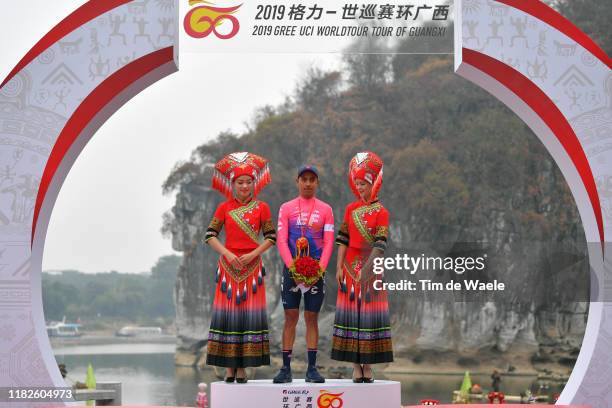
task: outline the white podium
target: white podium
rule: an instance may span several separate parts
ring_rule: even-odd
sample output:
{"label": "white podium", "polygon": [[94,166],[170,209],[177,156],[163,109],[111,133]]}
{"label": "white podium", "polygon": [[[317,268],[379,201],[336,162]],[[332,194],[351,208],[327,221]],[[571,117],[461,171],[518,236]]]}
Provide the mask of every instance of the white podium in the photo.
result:
{"label": "white podium", "polygon": [[342,408],[399,408],[401,404],[401,382],[377,380],[373,383],[354,383],[350,380],[341,380],[329,379],[324,383],[307,383],[301,379],[294,379],[293,383],[281,384],[275,384],[270,380],[250,380],[245,384],[215,382],[211,384],[211,408]]}

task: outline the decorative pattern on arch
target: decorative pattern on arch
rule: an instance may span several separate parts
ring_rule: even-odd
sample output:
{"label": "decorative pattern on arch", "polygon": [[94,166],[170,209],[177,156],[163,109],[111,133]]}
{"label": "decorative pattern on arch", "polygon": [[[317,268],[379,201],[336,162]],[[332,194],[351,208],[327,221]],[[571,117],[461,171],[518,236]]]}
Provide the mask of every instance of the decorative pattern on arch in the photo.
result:
{"label": "decorative pattern on arch", "polygon": [[50,214],[62,183],[78,155],[95,132],[116,110],[144,88],[177,70],[175,60],[178,23],[175,1],[146,2],[127,0],[90,0],[63,20],[39,41],[14,68],[0,86],[0,166],[4,171],[0,184],[0,247],[3,262],[0,270],[0,313],[2,317],[4,335],[0,336],[0,377],[0,386],[52,385],[64,386],[47,336],[42,307],[41,284],[42,251]]}
{"label": "decorative pattern on arch", "polygon": [[484,88],[512,109],[529,126],[545,145],[561,169],[575,198],[583,223],[589,250],[589,260],[592,272],[591,301],[587,327],[580,354],[569,381],[559,400],[560,404],[572,403],[604,407],[612,403],[612,392],[609,381],[612,370],[612,356],[608,353],[612,342],[612,308],[604,294],[606,288],[604,277],[610,274],[610,238],[612,234],[612,92],[612,61],[592,40],[566,19],[540,1],[508,0],[456,0],[455,37],[455,68],[457,73]]}

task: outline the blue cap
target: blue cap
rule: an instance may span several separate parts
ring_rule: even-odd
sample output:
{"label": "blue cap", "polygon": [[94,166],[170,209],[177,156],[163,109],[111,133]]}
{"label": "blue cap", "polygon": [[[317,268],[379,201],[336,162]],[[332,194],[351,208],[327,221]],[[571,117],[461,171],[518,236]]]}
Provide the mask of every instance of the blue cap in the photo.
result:
{"label": "blue cap", "polygon": [[298,177],[300,177],[303,173],[308,172],[312,172],[318,179],[319,175],[318,170],[315,166],[311,165],[303,165],[298,168]]}

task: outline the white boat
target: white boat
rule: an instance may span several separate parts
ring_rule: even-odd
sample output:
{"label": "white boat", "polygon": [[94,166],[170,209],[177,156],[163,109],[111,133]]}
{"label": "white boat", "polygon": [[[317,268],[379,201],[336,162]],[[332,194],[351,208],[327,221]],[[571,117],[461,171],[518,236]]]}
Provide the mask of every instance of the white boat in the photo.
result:
{"label": "white boat", "polygon": [[160,327],[146,326],[126,326],[116,331],[116,336],[125,337],[131,337],[154,336],[162,336],[162,330]]}
{"label": "white boat", "polygon": [[81,324],[74,323],[56,322],[52,322],[46,326],[48,337],[78,337],[82,335],[79,331],[79,327],[81,327]]}

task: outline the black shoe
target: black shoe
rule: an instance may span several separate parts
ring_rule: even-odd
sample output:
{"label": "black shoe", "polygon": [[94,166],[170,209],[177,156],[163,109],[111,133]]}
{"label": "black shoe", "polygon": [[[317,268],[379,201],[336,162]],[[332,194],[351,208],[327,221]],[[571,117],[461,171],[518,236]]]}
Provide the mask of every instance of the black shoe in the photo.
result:
{"label": "black shoe", "polygon": [[[363,370],[361,366],[359,366],[361,374],[361,377],[353,377],[352,379],[354,383],[363,383],[364,378],[363,375]],[[354,371],[355,373],[355,368]]]}
{"label": "black shoe", "polygon": [[248,379],[246,375],[246,372],[243,368],[244,373],[244,377],[238,377],[237,373],[237,369],[235,372],[236,378],[236,382],[242,384],[247,383]]}
{"label": "black shoe", "polygon": [[275,377],[273,379],[273,383],[291,383],[292,381],[292,375],[290,367],[287,367],[283,366],[279,371]]}
{"label": "black shoe", "polygon": [[[373,383],[374,381],[372,370],[370,369],[372,377],[365,377],[365,375],[362,379],[364,384],[365,383]],[[363,370],[362,368],[362,372],[363,374]]]}
{"label": "black shoe", "polygon": [[224,381],[227,383],[233,383],[235,379],[236,371],[237,370],[233,369],[233,375],[231,376],[225,377]]}
{"label": "black shoe", "polygon": [[324,383],[326,379],[322,376],[320,374],[317,370],[315,366],[309,366],[307,370],[306,375],[305,381],[307,382],[318,383]]}

